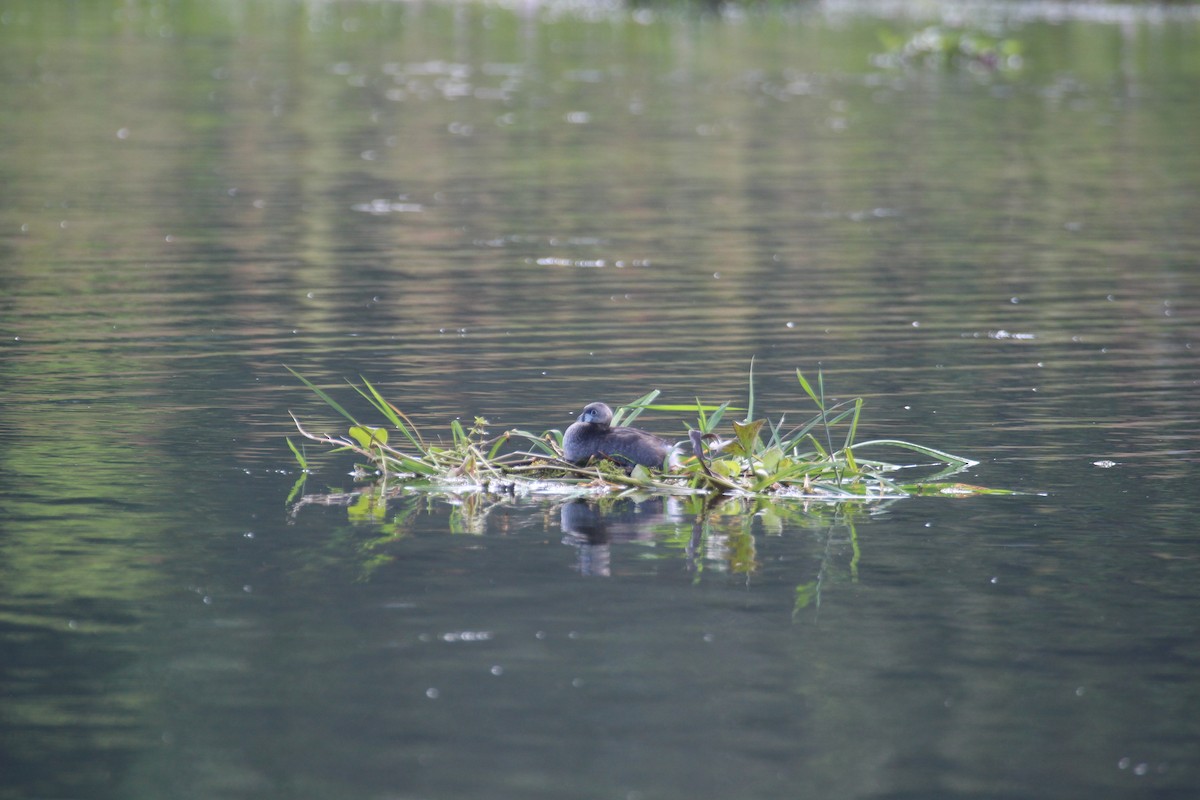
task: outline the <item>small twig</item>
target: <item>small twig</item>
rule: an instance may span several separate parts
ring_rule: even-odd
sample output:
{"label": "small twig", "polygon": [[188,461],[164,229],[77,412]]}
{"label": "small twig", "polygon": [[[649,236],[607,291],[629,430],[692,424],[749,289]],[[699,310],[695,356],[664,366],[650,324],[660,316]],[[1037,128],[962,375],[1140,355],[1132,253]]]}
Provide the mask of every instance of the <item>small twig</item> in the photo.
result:
{"label": "small twig", "polygon": [[299,421],[293,413],[289,411],[288,413],[292,418],[299,432],[305,437],[311,440],[338,446],[351,450],[369,459],[371,458],[371,454],[360,447],[353,442],[346,439],[339,438],[324,434],[319,435],[310,433],[302,427]]}

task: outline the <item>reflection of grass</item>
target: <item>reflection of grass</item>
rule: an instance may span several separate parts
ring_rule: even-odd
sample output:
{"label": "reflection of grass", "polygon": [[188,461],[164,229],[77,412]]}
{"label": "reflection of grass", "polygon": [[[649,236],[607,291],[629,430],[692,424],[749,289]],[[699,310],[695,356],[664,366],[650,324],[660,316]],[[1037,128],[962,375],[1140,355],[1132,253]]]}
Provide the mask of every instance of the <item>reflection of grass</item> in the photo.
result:
{"label": "reflection of grass", "polygon": [[[940,450],[897,439],[855,441],[863,403],[861,398],[833,403],[827,399],[822,374],[812,383],[797,369],[797,383],[816,407],[816,413],[803,423],[788,428],[784,420],[753,419],[754,397],[752,370],[745,420],[731,422],[731,435],[717,433],[731,404],[654,405],[659,392],[653,391],[619,409],[613,424],[628,424],[646,410],[696,413],[696,426],[688,426],[690,453],[664,472],[639,465],[630,470],[609,461],[580,466],[563,460],[561,431],[551,430],[539,435],[516,429],[493,436],[487,432],[488,421],[477,416],[469,430],[452,420],[449,443],[429,441],[401,410],[388,401],[366,380],[352,388],[380,415],[385,424],[372,425],[361,422],[326,392],[298,374],[298,378],[350,424],[343,435],[311,433],[293,416],[300,433],[308,439],[360,456],[359,475],[449,492],[522,493],[581,490],[609,491],[631,489],[663,494],[868,500],[917,494],[978,494],[992,491],[945,480],[978,462]],[[922,478],[907,477],[912,467],[864,457],[863,452],[886,448],[919,454],[934,472]],[[309,459],[288,440],[303,470],[309,467]]]}
{"label": "reflection of grass", "polygon": [[1016,39],[997,38],[980,31],[935,25],[922,29],[906,39],[886,31],[879,34],[888,52],[873,57],[873,63],[882,67],[913,66],[963,68],[973,72],[1015,72],[1021,68],[1021,45]]}
{"label": "reflection of grass", "polygon": [[[381,480],[351,492],[307,495],[292,506],[293,515],[312,505],[345,507],[347,518],[360,533],[351,537],[342,534],[334,546],[352,548],[364,582],[403,556],[404,549],[396,546],[415,532],[421,516],[449,506],[448,531],[455,534],[484,535],[491,531],[510,529],[511,521],[502,518],[508,509],[539,509],[545,519],[563,519],[564,543],[594,552],[596,547],[613,548],[612,563],[640,560],[674,560],[683,562],[696,584],[721,576],[740,576],[747,581],[771,564],[769,540],[800,535],[810,541],[808,556],[788,568],[796,582],[790,604],[793,620],[805,612],[818,613],[824,592],[841,584],[857,582],[862,553],[855,524],[865,515],[878,513],[880,508],[857,501],[832,500],[780,501],[774,498],[709,494],[665,497],[637,490],[590,495],[520,497],[505,493],[408,491],[403,483],[386,485]],[[563,509],[582,503],[590,510],[584,530],[568,527]],[[488,523],[498,513],[503,521]]]}

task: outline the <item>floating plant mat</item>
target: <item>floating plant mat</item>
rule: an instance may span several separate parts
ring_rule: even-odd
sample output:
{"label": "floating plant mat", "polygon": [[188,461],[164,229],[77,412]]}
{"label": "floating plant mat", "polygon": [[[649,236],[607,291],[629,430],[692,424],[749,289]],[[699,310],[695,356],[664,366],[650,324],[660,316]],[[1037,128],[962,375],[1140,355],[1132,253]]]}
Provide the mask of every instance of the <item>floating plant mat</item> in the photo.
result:
{"label": "floating plant mat", "polygon": [[[296,372],[292,373],[349,423],[345,434],[313,433],[293,415],[299,433],[307,439],[359,457],[356,474],[361,480],[380,483],[384,491],[424,491],[447,494],[534,495],[579,495],[632,492],[668,495],[711,495],[839,501],[874,501],[917,495],[955,496],[1011,493],[950,480],[979,462],[937,449],[897,439],[880,439],[858,442],[855,438],[863,405],[862,397],[833,403],[827,402],[822,374],[812,383],[797,369],[797,383],[816,407],[816,413],[798,426],[754,418],[753,367],[746,408],[702,404],[656,405],[657,389],[617,409],[612,425],[629,425],[645,410],[696,414],[675,465],[663,470],[617,464],[607,459],[581,466],[563,460],[562,431],[550,430],[537,434],[513,428],[493,436],[486,419],[477,417],[469,430],[456,420],[450,423],[450,441],[435,441],[422,434],[403,411],[383,397],[369,381],[348,385],[371,405],[383,423],[370,425],[353,416],[335,398]],[[289,438],[288,443],[306,475],[309,468],[308,455]],[[906,460],[898,463],[874,459],[875,453],[902,453]],[[746,412],[743,420],[722,428],[727,412]],[[302,492],[303,477],[293,491],[291,500]],[[321,502],[320,496],[308,496],[308,502]]]}

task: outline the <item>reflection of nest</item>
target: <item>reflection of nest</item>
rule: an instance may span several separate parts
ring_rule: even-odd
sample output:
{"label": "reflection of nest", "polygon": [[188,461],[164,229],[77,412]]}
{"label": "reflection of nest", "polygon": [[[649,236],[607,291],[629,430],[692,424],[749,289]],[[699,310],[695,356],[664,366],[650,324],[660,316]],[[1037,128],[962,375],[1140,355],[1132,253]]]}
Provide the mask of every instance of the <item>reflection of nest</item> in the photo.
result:
{"label": "reflection of nest", "polygon": [[[558,524],[562,531],[561,543],[573,549],[573,570],[587,576],[608,577],[618,569],[628,574],[644,569],[647,559],[681,559],[687,572],[749,577],[763,568],[762,539],[808,531],[820,552],[807,567],[798,567],[808,578],[796,586],[794,613],[820,602],[822,588],[828,580],[856,579],[860,554],[855,525],[858,518],[886,513],[891,500],[867,504],[860,501],[778,501],[773,499],[723,496],[664,496],[641,492],[612,492],[610,487],[576,487],[574,494],[501,491],[472,487],[456,492],[381,481],[354,491],[304,495],[289,506],[289,516],[293,521],[302,509],[312,506],[344,508],[351,523],[363,523],[379,533],[361,546],[370,557],[363,568],[368,575],[401,555],[395,548],[415,529],[415,520],[437,506],[450,509],[447,526],[450,532],[477,535],[507,535],[526,525],[550,531]],[[522,515],[496,509],[533,511]]]}
{"label": "reflection of nest", "polygon": [[309,505],[314,505],[330,507],[340,507],[349,506],[359,498],[365,492],[357,491],[353,492],[318,494],[310,494],[304,495],[289,507],[289,518],[294,519],[302,508]]}

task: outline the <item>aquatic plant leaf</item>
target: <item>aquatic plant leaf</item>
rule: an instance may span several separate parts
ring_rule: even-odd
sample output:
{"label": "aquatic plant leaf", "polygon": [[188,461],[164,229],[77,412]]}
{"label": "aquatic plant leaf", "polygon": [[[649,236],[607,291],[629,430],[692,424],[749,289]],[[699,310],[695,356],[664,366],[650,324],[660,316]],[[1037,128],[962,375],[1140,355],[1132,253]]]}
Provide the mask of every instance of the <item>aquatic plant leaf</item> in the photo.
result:
{"label": "aquatic plant leaf", "polygon": [[748,423],[732,422],[738,445],[742,454],[748,457],[753,456],[759,448],[759,434],[766,421],[761,419]]}
{"label": "aquatic plant leaf", "polygon": [[630,403],[620,406],[615,413],[611,424],[615,426],[631,424],[660,394],[661,390],[655,389]]}
{"label": "aquatic plant leaf", "polygon": [[955,482],[924,483],[906,484],[900,487],[909,494],[920,496],[966,497],[981,496],[1015,496],[1023,493],[1004,489],[996,489]]}
{"label": "aquatic plant leaf", "polygon": [[844,441],[843,446],[843,450],[849,450],[853,445],[863,405],[863,400],[861,397],[855,399],[852,411],[853,413],[849,430]]}
{"label": "aquatic plant leaf", "polygon": [[750,364],[748,379],[748,393],[747,412],[744,421],[748,421],[753,418],[755,401],[754,386],[754,357],[752,356]]}
{"label": "aquatic plant leaf", "polygon": [[426,448],[419,431],[409,418],[395,406],[384,398],[365,377],[359,377],[370,392],[370,397],[360,388],[351,384],[356,391],[370,402],[400,433],[406,437],[415,448],[424,453]]}
{"label": "aquatic plant leaf", "polygon": [[726,477],[739,477],[742,472],[742,467],[740,462],[735,459],[722,459],[711,462],[711,469],[717,473]]}
{"label": "aquatic plant leaf", "polygon": [[441,475],[441,471],[436,467],[421,461],[399,453],[393,453],[387,459],[399,465],[401,470],[412,473],[431,477]]}
{"label": "aquatic plant leaf", "polygon": [[775,473],[783,466],[785,461],[782,450],[776,446],[768,448],[761,453],[759,457],[763,468],[770,473]]}
{"label": "aquatic plant leaf", "polygon": [[797,368],[796,373],[799,382],[802,388],[809,397],[811,399],[820,407],[822,405],[821,401],[812,387],[801,371]]}
{"label": "aquatic plant leaf", "polygon": [[935,458],[944,463],[961,464],[967,466],[974,466],[980,462],[936,449],[901,440],[887,439],[878,439],[851,445],[852,450],[870,446],[883,445],[896,447],[913,451]]}
{"label": "aquatic plant leaf", "polygon": [[302,471],[308,471],[308,463],[306,458],[299,448],[293,443],[291,439],[284,437],[290,449],[294,455]]}
{"label": "aquatic plant leaf", "polygon": [[397,428],[402,427],[403,425],[390,403],[388,403],[365,377],[359,376],[367,390],[369,390],[369,394],[361,388],[348,381],[346,382],[366,399]]}
{"label": "aquatic plant leaf", "polygon": [[[525,440],[533,447],[552,457],[557,457],[561,455],[561,452],[556,452],[551,444],[551,440],[561,443],[562,433],[556,430],[551,431],[547,431],[540,436],[535,435],[530,432],[518,429],[512,429],[505,434],[510,437],[519,437]],[[549,441],[546,437],[550,437]]]}
{"label": "aquatic plant leaf", "polygon": [[387,428],[376,428],[360,425],[354,425],[349,430],[350,435],[363,449],[368,449],[374,446],[387,444]]}
{"label": "aquatic plant leaf", "polygon": [[288,366],[284,365],[286,369],[290,372],[315,393],[328,405],[348,420],[353,424],[357,425],[358,421],[329,395],[306,378]]}
{"label": "aquatic plant leaf", "polygon": [[720,422],[725,412],[729,409],[730,403],[727,402],[720,405],[708,418],[708,432],[712,432]]}
{"label": "aquatic plant leaf", "polygon": [[511,433],[507,432],[498,437],[497,437],[487,455],[487,459],[490,461],[494,459],[502,446],[508,441]]}
{"label": "aquatic plant leaf", "polygon": [[821,443],[817,440],[813,434],[809,433],[806,438],[813,446],[818,456],[823,460],[830,458],[829,452],[825,450]]}

